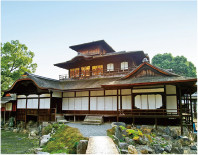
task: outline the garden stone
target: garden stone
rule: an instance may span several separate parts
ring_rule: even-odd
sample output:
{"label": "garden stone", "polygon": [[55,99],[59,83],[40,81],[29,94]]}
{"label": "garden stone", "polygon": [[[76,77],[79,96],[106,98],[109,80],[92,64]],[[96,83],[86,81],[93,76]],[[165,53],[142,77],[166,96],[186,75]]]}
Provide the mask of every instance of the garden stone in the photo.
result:
{"label": "garden stone", "polygon": [[42,126],[45,127],[49,125],[49,123],[47,122],[42,122]]}
{"label": "garden stone", "polygon": [[163,148],[158,144],[154,144],[153,148],[154,148],[156,154],[161,154],[164,150],[164,148]]}
{"label": "garden stone", "polygon": [[41,145],[42,146],[46,144],[49,140],[51,138],[50,134],[46,135],[43,135],[41,138],[40,146]]}
{"label": "garden stone", "polygon": [[132,126],[131,125],[127,125],[126,127],[127,129],[131,129]]}
{"label": "garden stone", "polygon": [[189,149],[193,150],[197,150],[197,146],[195,145],[189,147],[191,148]]}
{"label": "garden stone", "polygon": [[9,127],[13,127],[14,125],[14,119],[16,118],[12,117],[9,119]]}
{"label": "garden stone", "polygon": [[128,133],[126,131],[126,129],[122,131],[122,135],[127,136],[128,136]]}
{"label": "garden stone", "polygon": [[65,120],[59,120],[57,121],[60,125],[61,124],[69,123],[69,121]]}
{"label": "garden stone", "polygon": [[148,146],[143,146],[142,148],[141,146],[140,152],[143,154],[153,154],[155,152]]}
{"label": "garden stone", "polygon": [[123,122],[112,122],[111,125],[112,127],[117,126],[122,126],[126,127],[126,124]]}
{"label": "garden stone", "polygon": [[80,140],[80,141],[77,147],[77,154],[86,154],[86,152],[88,144],[88,140]]}
{"label": "garden stone", "polygon": [[40,153],[43,148],[35,148],[34,151],[35,154],[38,154],[39,151]]}
{"label": "garden stone", "polygon": [[141,130],[143,134],[150,134],[152,130],[152,127],[144,125],[142,125]]}
{"label": "garden stone", "polygon": [[28,132],[28,131],[24,129],[22,132],[22,133],[27,134]]}
{"label": "garden stone", "polygon": [[37,152],[37,154],[49,154],[51,153],[45,152]]}
{"label": "garden stone", "polygon": [[37,136],[37,132],[38,131],[34,130],[30,132],[30,136],[35,137]]}
{"label": "garden stone", "polygon": [[139,143],[141,145],[146,145],[147,143],[147,141],[144,141],[146,140],[140,137],[138,141],[136,142]]}
{"label": "garden stone", "polygon": [[164,147],[164,150],[169,153],[171,152],[172,148],[172,146],[170,145],[168,145]]}
{"label": "garden stone", "polygon": [[182,146],[187,146],[191,144],[191,142],[189,138],[185,136],[183,138],[182,136],[180,140],[179,141],[181,142]]}
{"label": "garden stone", "polygon": [[128,137],[125,137],[125,142],[130,145],[134,145],[135,143],[136,142],[132,139]]}
{"label": "garden stone", "polygon": [[117,126],[116,125],[115,131],[115,135],[120,141],[124,141],[124,137],[123,137],[121,129]]}
{"label": "garden stone", "polygon": [[168,125],[164,130],[164,134],[165,133],[168,135],[172,134],[171,133],[171,131]]}
{"label": "garden stone", "polygon": [[130,145],[128,147],[128,153],[131,154],[138,154],[138,152],[135,147],[136,146]]}
{"label": "garden stone", "polygon": [[171,139],[172,138],[168,135],[162,135],[162,136],[165,140],[170,141]]}
{"label": "garden stone", "polygon": [[17,129],[13,129],[13,132],[17,133],[19,130]]}
{"label": "garden stone", "polygon": [[129,145],[127,143],[123,142],[119,142],[119,148],[122,149],[127,149]]}
{"label": "garden stone", "polygon": [[128,150],[122,149],[121,152],[121,154],[128,154]]}
{"label": "garden stone", "polygon": [[175,139],[179,137],[181,135],[180,130],[179,130],[175,128],[174,127],[171,131],[170,136],[171,136]]}
{"label": "garden stone", "polygon": [[119,140],[114,134],[113,136],[113,140],[116,145],[120,144],[119,143]]}
{"label": "garden stone", "polygon": [[183,154],[184,152],[183,148],[177,147],[173,147],[171,151],[171,153],[179,154]]}

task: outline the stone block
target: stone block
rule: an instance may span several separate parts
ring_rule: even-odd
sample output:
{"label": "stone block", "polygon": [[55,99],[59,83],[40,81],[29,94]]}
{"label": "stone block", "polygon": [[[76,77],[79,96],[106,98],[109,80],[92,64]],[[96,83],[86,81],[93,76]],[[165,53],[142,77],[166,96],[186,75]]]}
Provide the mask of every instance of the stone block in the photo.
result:
{"label": "stone block", "polygon": [[129,145],[127,143],[123,142],[119,142],[119,148],[125,150],[123,149],[127,149]]}
{"label": "stone block", "polygon": [[138,152],[135,147],[136,146],[130,145],[128,147],[128,153],[131,154],[138,154]]}
{"label": "stone block", "polygon": [[117,126],[122,126],[126,127],[126,124],[123,122],[112,122],[111,125],[112,127]]}
{"label": "stone block", "polygon": [[86,154],[86,152],[88,144],[88,140],[80,140],[80,141],[77,147],[77,154]]}

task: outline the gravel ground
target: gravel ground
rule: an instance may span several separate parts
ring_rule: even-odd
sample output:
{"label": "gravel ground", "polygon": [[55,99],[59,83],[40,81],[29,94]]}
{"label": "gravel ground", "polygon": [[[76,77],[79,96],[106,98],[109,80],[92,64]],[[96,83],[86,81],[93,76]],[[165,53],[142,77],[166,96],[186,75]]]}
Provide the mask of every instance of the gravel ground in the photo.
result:
{"label": "gravel ground", "polygon": [[109,123],[105,123],[101,125],[82,125],[82,122],[77,122],[75,123],[67,123],[67,125],[75,128],[78,128],[83,135],[83,136],[87,137],[94,136],[107,136],[106,131],[106,130],[111,128],[111,124]]}

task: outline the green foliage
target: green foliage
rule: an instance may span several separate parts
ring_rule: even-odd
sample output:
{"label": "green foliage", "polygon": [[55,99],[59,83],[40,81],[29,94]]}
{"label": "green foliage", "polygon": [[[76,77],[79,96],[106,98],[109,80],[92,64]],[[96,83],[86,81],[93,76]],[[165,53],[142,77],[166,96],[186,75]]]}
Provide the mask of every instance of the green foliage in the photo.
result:
{"label": "green foliage", "polygon": [[53,128],[51,124],[47,126],[43,129],[43,130],[42,134],[45,135],[49,134],[50,132],[51,134],[52,128]]}
{"label": "green foliage", "polygon": [[119,126],[122,131],[125,130],[127,129],[123,126]]}
{"label": "green foliage", "polygon": [[54,127],[52,128],[58,129],[59,128],[59,124],[58,123],[54,123],[52,126]]}
{"label": "green foliage", "polygon": [[139,136],[135,136],[134,135],[133,140],[138,141],[140,137]]}
{"label": "green foliage", "polygon": [[82,135],[78,129],[77,128],[73,128],[63,124],[64,125],[60,125],[55,133],[47,144],[48,145],[44,146],[43,151],[48,152],[53,154],[54,153],[61,153],[74,154],[76,153],[76,149],[77,145],[80,140],[87,140],[88,138],[82,136]]}
{"label": "green foliage", "polygon": [[152,133],[151,134],[152,137],[156,137],[156,134]]}
{"label": "green foliage", "polygon": [[115,127],[112,128],[107,130],[107,136],[110,136],[108,137],[113,138],[113,136],[115,133]]}
{"label": "green foliage", "polygon": [[18,79],[22,75],[26,72],[33,73],[36,71],[37,64],[35,63],[33,63],[34,54],[32,51],[28,50],[27,46],[25,44],[21,44],[17,39],[16,41],[12,40],[11,42],[7,42],[3,44],[1,44],[1,89],[4,90],[8,89],[14,81]]}
{"label": "green foliage", "polygon": [[132,129],[127,129],[126,131],[128,134],[133,136],[134,137],[141,136],[142,138],[143,134],[142,131],[138,130],[137,131]]}
{"label": "green foliage", "polygon": [[192,62],[186,60],[188,59],[183,56],[179,56],[173,57],[171,53],[166,53],[162,54],[158,54],[156,55],[152,58],[152,64],[159,67],[163,69],[172,69],[174,73],[184,76],[191,77],[196,77],[196,68]]}
{"label": "green foliage", "polygon": [[151,135],[147,134],[144,136],[146,136],[150,143],[152,143],[153,139],[152,141]]}

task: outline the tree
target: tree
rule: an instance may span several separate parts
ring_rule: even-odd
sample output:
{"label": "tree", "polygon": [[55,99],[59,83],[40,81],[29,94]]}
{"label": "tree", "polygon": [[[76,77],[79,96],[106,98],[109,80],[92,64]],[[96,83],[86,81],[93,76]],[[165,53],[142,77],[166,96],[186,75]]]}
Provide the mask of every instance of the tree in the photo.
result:
{"label": "tree", "polygon": [[34,53],[32,51],[28,50],[28,48],[25,44],[21,44],[17,39],[16,41],[12,40],[11,42],[7,42],[3,44],[1,44],[1,90],[5,90],[9,88],[13,83],[16,80],[23,74],[26,72],[33,73],[36,71],[37,64],[33,62]]}
{"label": "tree", "polygon": [[171,53],[166,53],[162,54],[159,54],[155,55],[152,59],[152,64],[159,67],[163,69],[172,69],[174,73],[178,74],[179,75],[190,77],[196,77],[196,68],[192,62],[188,61],[187,62],[187,58],[183,56],[179,56],[173,57]]}

